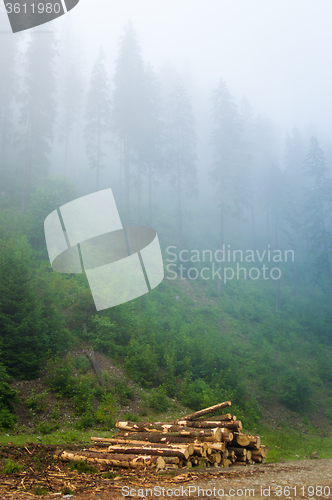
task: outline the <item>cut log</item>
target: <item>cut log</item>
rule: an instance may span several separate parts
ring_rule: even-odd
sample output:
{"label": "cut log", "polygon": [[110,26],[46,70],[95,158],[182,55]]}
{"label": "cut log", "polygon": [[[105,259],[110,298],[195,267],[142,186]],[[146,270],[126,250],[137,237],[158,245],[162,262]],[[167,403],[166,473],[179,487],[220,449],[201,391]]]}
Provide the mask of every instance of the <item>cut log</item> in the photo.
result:
{"label": "cut log", "polygon": [[240,456],[246,456],[247,454],[247,450],[246,448],[232,447],[228,447],[229,454],[230,452],[234,452],[237,457]]}
{"label": "cut log", "polygon": [[204,415],[206,415],[214,412],[231,406],[231,402],[227,401],[201,410],[191,414],[184,417],[183,416],[183,420],[194,420]]}
{"label": "cut log", "polygon": [[220,465],[224,467],[227,467],[231,465],[233,463],[227,458],[222,458]]}
{"label": "cut log", "polygon": [[263,444],[260,448],[261,450],[261,454],[263,458],[266,458],[268,453],[268,451],[269,451],[267,446],[263,446]]}
{"label": "cut log", "polygon": [[[230,413],[226,413],[228,414],[224,414],[215,416],[209,416],[209,420],[218,421],[222,421],[237,420],[235,419],[237,418]],[[199,422],[200,421],[204,421],[204,418],[196,420]]]}
{"label": "cut log", "polygon": [[[137,441],[115,440],[119,442],[113,444],[107,443],[97,443],[98,446],[95,448],[90,448],[91,451],[99,451],[100,444],[106,445],[109,452],[112,452],[116,450],[120,453],[137,453],[130,450],[137,449],[155,449],[157,450],[162,449],[188,451],[190,457],[194,452],[194,445],[190,443],[186,444],[160,444],[145,442]],[[126,450],[121,452],[120,449]],[[100,449],[103,450],[104,446]],[[120,444],[119,441],[123,441]]]}
{"label": "cut log", "polygon": [[237,445],[245,447],[247,447],[251,441],[250,440],[250,436],[249,435],[235,432],[233,434],[233,439],[232,446],[236,446]]}
{"label": "cut log", "polygon": [[131,432],[135,432],[164,433],[172,433],[170,434],[176,433],[177,436],[183,436],[199,438],[204,437],[204,440],[209,440],[205,438],[213,438],[212,441],[221,442],[221,432],[219,428],[215,426],[215,428],[200,430],[202,431],[196,431],[192,429],[182,426],[162,423],[134,423],[126,421],[119,421],[115,423],[116,427],[123,430]]}
{"label": "cut log", "polygon": [[211,443],[209,444],[209,448],[214,451],[223,452],[226,450],[225,443],[220,442],[222,443]]}
{"label": "cut log", "polygon": [[182,459],[188,459],[193,453],[193,446],[187,446],[179,448],[167,448],[169,447],[162,448],[160,447],[154,448],[150,446],[133,447],[129,447],[118,445],[113,445],[108,448],[108,453],[133,454],[139,454],[144,455],[159,456],[178,457]]}
{"label": "cut log", "polygon": [[153,466],[161,469],[165,467],[165,460],[161,457],[145,455],[145,456],[140,455],[102,454],[100,453],[96,454],[89,452],[82,452],[74,453],[63,451],[53,456],[53,457],[66,462],[71,461],[93,463],[101,464],[124,468],[138,468],[142,466]]}
{"label": "cut log", "polygon": [[231,429],[233,424],[235,425],[233,426],[237,428],[241,425],[237,423],[241,421],[236,421],[236,423],[234,423],[234,421],[214,421],[216,420],[210,421],[192,421],[180,420],[176,423],[180,426],[190,428],[203,428],[205,429],[214,428],[218,427]]}
{"label": "cut log", "polygon": [[251,449],[259,449],[261,445],[261,440],[259,436],[250,436],[249,434],[248,438],[249,436],[250,441],[247,447]]}

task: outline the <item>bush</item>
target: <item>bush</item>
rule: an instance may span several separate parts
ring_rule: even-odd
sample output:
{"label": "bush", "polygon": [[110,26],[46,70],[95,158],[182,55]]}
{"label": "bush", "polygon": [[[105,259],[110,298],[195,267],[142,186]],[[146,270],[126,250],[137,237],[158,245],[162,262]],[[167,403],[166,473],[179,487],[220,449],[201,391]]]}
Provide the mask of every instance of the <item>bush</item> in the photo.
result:
{"label": "bush", "polygon": [[149,395],[145,397],[145,402],[148,407],[154,410],[155,413],[159,413],[166,412],[169,408],[169,401],[163,391],[162,391],[160,387],[159,389],[152,389]]}
{"label": "bush", "polygon": [[48,392],[46,391],[40,394],[36,395],[33,390],[32,395],[28,398],[26,399],[25,404],[28,409],[34,410],[38,413],[42,413],[46,410],[48,406],[47,402]]}
{"label": "bush", "polygon": [[20,472],[23,468],[23,466],[9,459],[7,459],[5,463],[5,466],[3,470],[3,474],[12,474],[18,472]]}
{"label": "bush", "polygon": [[120,404],[124,406],[128,404],[130,400],[132,400],[134,396],[134,392],[133,389],[129,388],[125,380],[117,378],[113,378],[113,384],[116,395],[118,400]]}
{"label": "bush", "polygon": [[294,411],[304,411],[310,404],[310,400],[313,393],[311,382],[307,374],[291,369],[286,369],[282,375],[280,381],[281,394],[279,398],[280,402],[286,405],[290,409]]}
{"label": "bush", "polygon": [[115,425],[115,420],[117,416],[118,409],[116,405],[116,400],[112,394],[109,393],[102,396],[102,402],[96,411],[95,416],[99,424],[102,424],[103,428],[107,430]]}

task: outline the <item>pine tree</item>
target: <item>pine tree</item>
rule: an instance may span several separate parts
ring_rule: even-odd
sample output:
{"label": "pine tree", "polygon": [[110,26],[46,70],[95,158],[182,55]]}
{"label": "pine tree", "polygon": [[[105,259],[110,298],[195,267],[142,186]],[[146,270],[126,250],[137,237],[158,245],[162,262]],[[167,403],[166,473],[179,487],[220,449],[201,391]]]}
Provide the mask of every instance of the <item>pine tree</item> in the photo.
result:
{"label": "pine tree", "polygon": [[112,105],[112,113],[113,131],[117,139],[119,147],[122,166],[124,175],[125,195],[125,221],[128,225],[130,217],[130,186],[133,174],[133,167],[138,165],[139,159],[139,153],[142,147],[141,140],[142,130],[141,126],[144,119],[146,99],[145,70],[136,33],[130,21],[125,28],[124,34],[120,41],[119,48],[119,56],[116,63],[115,73],[113,78],[114,86]]}
{"label": "pine tree", "polygon": [[62,104],[63,108],[61,113],[59,142],[64,145],[64,162],[63,173],[67,178],[70,174],[69,156],[70,150],[70,146],[74,139],[73,134],[78,127],[81,114],[82,95],[83,91],[82,78],[80,64],[80,45],[72,33],[71,25],[67,21],[66,29],[64,34],[63,47],[62,49],[64,62],[62,80]]}
{"label": "pine tree", "polygon": [[91,169],[96,169],[96,190],[99,190],[100,170],[105,167],[103,160],[105,153],[103,152],[104,136],[109,133],[111,124],[111,104],[109,90],[109,81],[105,67],[106,56],[101,48],[93,68],[91,77],[90,86],[87,97],[86,116],[86,124],[84,134],[86,141],[86,149],[89,161],[89,165]]}
{"label": "pine tree", "polygon": [[193,193],[197,180],[196,160],[195,149],[197,139],[194,127],[194,121],[192,109],[186,92],[183,86],[177,80],[169,98],[166,114],[165,152],[166,162],[166,166],[170,179],[171,185],[175,192],[176,198],[179,241],[179,247],[182,248],[183,242],[183,197],[185,192]]}
{"label": "pine tree", "polygon": [[10,170],[8,167],[10,147],[13,141],[14,136],[13,109],[14,102],[17,97],[17,91],[19,83],[16,66],[17,60],[17,38],[10,35],[6,35],[2,34],[1,39],[0,62],[0,151],[0,191],[4,191],[6,184],[8,187],[8,180]]}
{"label": "pine tree", "polygon": [[56,103],[55,99],[56,89],[56,80],[54,70],[54,65],[56,53],[56,42],[54,36],[51,32],[41,38],[37,36],[31,36],[24,58],[24,69],[23,86],[20,96],[21,105],[20,116],[21,133],[18,140],[21,152],[20,161],[23,173],[22,208],[23,212],[27,207],[31,190],[47,172],[50,162],[49,158],[52,148],[53,136],[56,114]]}
{"label": "pine tree", "polygon": [[[220,247],[222,250],[224,243],[224,238],[225,218],[230,217],[241,218],[245,208],[249,205],[250,195],[250,178],[248,165],[246,161],[244,144],[242,133],[242,126],[238,109],[223,80],[221,80],[213,95],[212,100],[213,107],[212,112],[212,118],[214,123],[214,127],[212,135],[212,143],[214,155],[214,160],[210,174],[217,191],[217,201],[219,213],[220,235]],[[220,278],[218,281],[218,290],[220,290],[222,284]]]}
{"label": "pine tree", "polygon": [[31,286],[32,268],[32,258],[29,246],[25,237],[11,237],[13,238],[0,240],[0,339],[2,354],[2,360],[9,374],[16,377],[25,377],[32,378],[37,376],[46,354],[48,345],[42,322],[41,305],[38,301]]}
{"label": "pine tree", "polygon": [[152,224],[152,208],[153,186],[157,183],[157,179],[164,174],[163,141],[163,125],[161,117],[162,113],[162,106],[159,85],[156,77],[151,67],[147,66],[144,71],[142,103],[144,103],[144,110],[141,121],[139,125],[141,138],[138,145],[136,168],[137,176],[138,200],[138,214],[137,221],[139,225],[141,221],[141,190],[142,176],[147,174],[148,186],[148,215],[150,227]]}
{"label": "pine tree", "polygon": [[[291,135],[287,134],[284,158],[285,167],[284,182],[284,190],[283,217],[285,222],[284,229],[288,239],[288,243],[297,255],[298,243],[298,239],[300,235],[303,222],[302,210],[303,192],[304,192],[303,177],[304,148],[302,138],[297,128],[295,126]],[[295,261],[293,265],[294,277],[294,288],[296,297],[298,293],[298,285],[297,266]]]}
{"label": "pine tree", "polygon": [[332,184],[331,180],[328,176],[328,169],[324,155],[317,139],[312,136],[311,144],[304,163],[304,170],[312,180],[312,184],[306,193],[305,205],[304,209],[306,217],[305,224],[306,233],[310,247],[310,253],[316,257],[316,266],[319,272],[324,271],[327,277],[332,309],[332,288],[331,265],[332,235],[330,226],[331,220],[331,194]]}

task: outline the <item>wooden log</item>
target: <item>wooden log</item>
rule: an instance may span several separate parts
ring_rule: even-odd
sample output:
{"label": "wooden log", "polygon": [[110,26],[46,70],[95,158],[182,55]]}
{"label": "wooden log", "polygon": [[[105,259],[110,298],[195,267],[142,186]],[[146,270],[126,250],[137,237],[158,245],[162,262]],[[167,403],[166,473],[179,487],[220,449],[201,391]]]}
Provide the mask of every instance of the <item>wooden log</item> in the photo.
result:
{"label": "wooden log", "polygon": [[163,457],[164,460],[167,465],[178,465],[180,462],[180,458],[178,457]]}
{"label": "wooden log", "polygon": [[144,455],[160,456],[177,457],[188,460],[189,456],[193,454],[193,446],[190,450],[190,445],[183,448],[167,448],[169,447],[161,448],[162,447],[154,448],[149,446],[135,447],[127,447],[119,445],[113,445],[108,448],[109,453],[139,454]]}
{"label": "wooden log", "polygon": [[227,458],[222,458],[220,465],[224,467],[227,467],[231,465],[233,463]]}
{"label": "wooden log", "polygon": [[268,454],[269,449],[268,448],[267,446],[262,445],[261,448],[261,454],[263,458],[266,458]]}
{"label": "wooden log", "polygon": [[220,464],[222,459],[221,454],[218,452],[214,452],[207,456],[208,461],[214,464]]}
{"label": "wooden log", "polygon": [[263,458],[262,456],[254,454],[251,455],[251,460],[253,460],[255,462],[261,463]]}
{"label": "wooden log", "polygon": [[261,440],[259,436],[248,436],[250,440],[249,444],[247,446],[248,448],[253,449],[259,449],[261,446]]}
{"label": "wooden log", "polygon": [[[133,454],[159,456],[180,457],[178,458],[188,459],[190,455],[192,455],[194,451],[194,447],[191,445],[186,445],[183,447],[171,448],[173,447],[165,447],[161,448],[158,444],[157,447],[149,446],[141,446],[137,447],[133,446],[128,447],[119,445],[112,445],[107,448],[108,453]],[[93,452],[102,453],[98,448],[90,448],[89,451]]]}
{"label": "wooden log", "polygon": [[246,447],[250,444],[250,436],[246,434],[234,432],[233,435],[233,439],[232,446],[237,446],[235,445]]}
{"label": "wooden log", "polygon": [[127,431],[134,432],[163,433],[176,433],[177,436],[184,436],[198,438],[203,438],[208,441],[209,440],[217,442],[221,442],[221,433],[220,428],[217,427],[209,429],[199,430],[194,430],[186,427],[175,425],[160,423],[134,423],[126,421],[119,421],[115,423],[117,428]]}
{"label": "wooden log", "polygon": [[243,426],[241,421],[239,420],[233,421],[226,421],[222,422],[217,426],[233,430],[234,431],[239,432],[242,430]]}
{"label": "wooden log", "polygon": [[188,450],[190,456],[194,453],[194,446],[192,443],[184,444],[167,444],[151,443],[143,441],[137,441],[129,440],[131,441],[121,440],[115,440],[114,439],[115,443],[101,443],[97,442],[96,448],[89,448],[94,451],[99,451],[100,445],[104,445],[100,448],[102,449],[106,446],[110,453],[114,449],[118,449],[122,448],[130,451],[126,451],[123,453],[131,453],[131,449],[135,448],[144,449],[148,448],[151,449],[156,449],[183,450],[181,451]]}
{"label": "wooden log", "polygon": [[228,447],[229,454],[230,452],[234,452],[237,457],[246,457],[247,453],[247,449],[246,448],[232,447]]}
{"label": "wooden log", "polygon": [[210,443],[209,446],[210,449],[216,451],[220,452],[224,452],[226,448],[225,445],[226,444],[222,442],[220,443]]}
{"label": "wooden log", "polygon": [[71,461],[93,463],[101,464],[124,468],[138,468],[142,466],[153,466],[158,468],[156,469],[161,469],[165,467],[165,461],[162,457],[145,455],[145,456],[140,455],[108,454],[96,454],[89,452],[82,452],[74,453],[63,451],[54,455],[54,458],[67,462]]}
{"label": "wooden log", "polygon": [[231,406],[231,402],[227,401],[201,410],[186,416],[181,419],[182,420],[194,420],[204,415],[206,415],[222,409]]}
{"label": "wooden log", "polygon": [[[230,413],[226,413],[228,414],[224,414],[215,416],[209,416],[209,420],[216,421],[222,421],[237,420],[235,419],[237,418]],[[199,421],[204,421],[203,417],[202,416],[202,420],[200,419],[196,420],[199,422]]]}
{"label": "wooden log", "polygon": [[238,428],[241,424],[237,423],[241,421],[236,421],[236,423],[233,422],[235,421],[214,421],[216,420],[210,421],[192,421],[180,420],[176,423],[180,426],[190,428],[204,428],[206,429],[219,427],[224,428],[228,428],[228,429],[232,428],[231,426]]}

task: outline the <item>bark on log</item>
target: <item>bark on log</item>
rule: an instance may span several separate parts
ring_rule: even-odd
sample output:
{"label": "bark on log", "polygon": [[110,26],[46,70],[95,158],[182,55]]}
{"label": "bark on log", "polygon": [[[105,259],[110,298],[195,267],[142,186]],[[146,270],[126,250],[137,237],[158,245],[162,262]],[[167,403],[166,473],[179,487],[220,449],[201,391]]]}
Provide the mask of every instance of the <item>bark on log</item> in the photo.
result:
{"label": "bark on log", "polygon": [[259,436],[249,436],[250,440],[249,445],[248,443],[248,448],[253,449],[259,449],[261,446],[261,440]]}
{"label": "bark on log", "polygon": [[109,454],[96,454],[89,452],[82,452],[74,453],[63,451],[53,457],[66,462],[71,461],[93,463],[103,464],[117,467],[128,468],[138,468],[142,466],[153,466],[160,469],[165,467],[165,460],[161,457],[153,456],[131,455]]}
{"label": "bark on log", "polygon": [[227,401],[201,410],[191,414],[184,417],[183,418],[182,420],[194,420],[204,415],[206,415],[222,409],[231,406],[231,402]]}
{"label": "bark on log", "polygon": [[245,448],[233,447],[228,447],[228,451],[230,452],[234,452],[234,454],[238,457],[246,457],[247,455],[247,451],[249,451]]}
{"label": "bark on log", "polygon": [[224,452],[226,448],[225,445],[226,444],[222,442],[220,443],[210,443],[209,446],[210,449],[216,451],[220,452]]}
{"label": "bark on log", "polygon": [[[182,459],[188,459],[193,453],[193,447],[187,446],[180,448],[164,448],[158,447],[156,448],[148,446],[134,447],[129,447],[118,445],[113,445],[108,447],[108,453],[133,454],[148,455],[155,456],[159,456],[178,457]],[[189,452],[192,451],[192,453]]]}
{"label": "bark on log", "polygon": [[[194,452],[194,446],[192,443],[166,444],[152,443],[143,441],[139,441],[119,439],[109,439],[114,442],[110,443],[104,443],[96,442],[97,448],[89,448],[93,451],[99,451],[98,448],[104,449],[104,447],[107,447],[108,451],[113,451],[113,449],[121,449],[130,450],[123,453],[130,453],[133,448],[137,449],[159,449],[180,450],[182,451],[187,450],[191,456]],[[133,453],[137,452],[132,452]]]}
{"label": "bark on log", "polygon": [[[167,424],[147,424],[141,423],[137,424],[125,421],[120,421],[115,424],[117,428],[127,431],[132,432],[136,431],[141,433],[146,432],[151,434],[155,433],[164,434],[174,434],[174,432],[176,436],[182,436],[194,438],[198,438],[204,441],[220,442],[222,434],[221,429],[218,427],[210,429],[199,430],[195,430],[191,428],[184,427]],[[129,434],[125,434],[126,438]]]}

